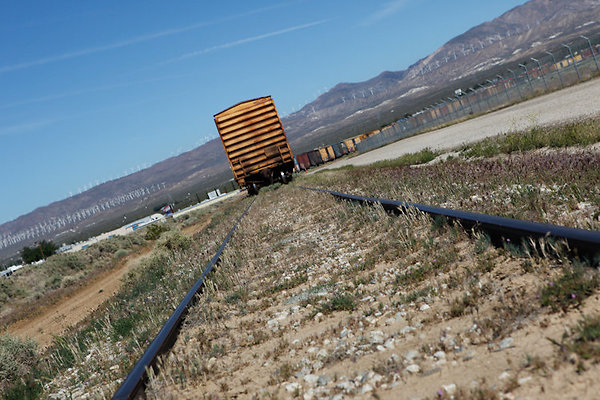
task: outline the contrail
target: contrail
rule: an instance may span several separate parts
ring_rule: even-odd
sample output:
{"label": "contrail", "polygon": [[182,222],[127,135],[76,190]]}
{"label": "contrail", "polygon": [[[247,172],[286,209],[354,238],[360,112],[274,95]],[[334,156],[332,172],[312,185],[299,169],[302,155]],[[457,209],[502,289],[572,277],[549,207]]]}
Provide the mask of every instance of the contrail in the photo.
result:
{"label": "contrail", "polygon": [[324,20],[321,20],[280,30],[260,35],[242,39],[196,51],[184,54],[178,57],[161,62],[155,65],[161,65],[168,64],[205,54],[218,50],[232,47],[244,44],[291,32],[322,24],[329,21],[329,18]]}
{"label": "contrail", "polygon": [[203,22],[179,28],[175,28],[139,36],[124,40],[108,44],[52,56],[39,59],[0,67],[0,74],[61,61],[120,48],[125,47],[163,37],[181,33],[247,16],[253,14],[262,12],[283,6],[285,5],[279,5],[267,7],[207,22]]}

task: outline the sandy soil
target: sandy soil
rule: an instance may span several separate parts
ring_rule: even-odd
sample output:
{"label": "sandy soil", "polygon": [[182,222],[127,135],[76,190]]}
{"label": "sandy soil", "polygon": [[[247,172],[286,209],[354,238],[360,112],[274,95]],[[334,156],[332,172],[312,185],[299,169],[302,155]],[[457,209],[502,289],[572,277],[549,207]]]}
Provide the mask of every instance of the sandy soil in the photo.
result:
{"label": "sandy soil", "polygon": [[326,165],[323,169],[339,168],[348,165],[360,166],[383,160],[396,158],[405,154],[417,152],[426,148],[437,150],[446,150],[454,148],[464,143],[476,142],[482,139],[511,131],[525,129],[534,125],[546,125],[596,115],[600,112],[600,79],[595,79],[584,83],[532,99],[528,101],[473,119],[441,129],[408,138],[358,156],[337,161]]}
{"label": "sandy soil", "polygon": [[47,347],[52,341],[54,335],[61,335],[68,327],[73,326],[80,322],[105,301],[115,294],[121,285],[121,278],[151,252],[151,248],[147,247],[140,251],[127,257],[114,269],[105,272],[71,295],[44,309],[34,317],[18,321],[8,328],[9,333],[24,338],[29,337],[35,339],[42,348]]}

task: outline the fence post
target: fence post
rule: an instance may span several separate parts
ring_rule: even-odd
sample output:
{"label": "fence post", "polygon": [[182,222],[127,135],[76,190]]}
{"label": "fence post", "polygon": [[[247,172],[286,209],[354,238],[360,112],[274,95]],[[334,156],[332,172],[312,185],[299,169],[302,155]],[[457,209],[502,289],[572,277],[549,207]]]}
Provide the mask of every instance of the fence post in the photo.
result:
{"label": "fence post", "polygon": [[563,87],[564,89],[564,85],[560,71],[560,68],[558,68],[554,55],[550,52],[549,51],[545,51],[546,54],[550,55],[553,61],[553,64],[558,74],[562,89]]}
{"label": "fence post", "polygon": [[505,84],[504,79],[501,75],[497,75],[497,76],[503,84],[504,89],[505,93],[505,94],[507,98],[508,103],[510,103],[510,97],[508,93],[508,91],[506,87],[506,82]]}
{"label": "fence post", "polygon": [[523,97],[519,86],[517,77],[514,71],[510,69],[507,69],[513,76],[515,80],[515,84],[516,84],[519,95],[522,100]]}
{"label": "fence post", "polygon": [[577,64],[570,46],[566,45],[567,44],[562,44],[562,46],[566,47],[569,51],[571,58],[573,62],[574,67],[576,71],[578,78],[579,82],[581,79],[581,77],[578,69]]}
{"label": "fence post", "polygon": [[485,92],[484,95],[485,100],[488,106],[488,110],[491,110],[492,108],[491,103],[490,105],[489,100],[487,95],[487,91],[485,87],[483,85],[479,84],[477,85],[482,88],[484,91]]}
{"label": "fence post", "polygon": [[540,62],[536,59],[532,57],[531,60],[532,60],[537,63],[539,70],[542,74],[543,79],[546,90],[546,91],[548,90],[548,86],[546,80],[545,75],[541,66]]}
{"label": "fence post", "polygon": [[595,54],[594,50],[592,46],[591,42],[588,37],[581,35],[579,36],[584,39],[588,42],[594,60],[597,68],[597,71],[600,72],[600,70]]}
{"label": "fence post", "polygon": [[530,88],[533,94],[533,88],[532,83],[526,66],[522,64],[517,64],[525,70],[526,77],[527,77]]}

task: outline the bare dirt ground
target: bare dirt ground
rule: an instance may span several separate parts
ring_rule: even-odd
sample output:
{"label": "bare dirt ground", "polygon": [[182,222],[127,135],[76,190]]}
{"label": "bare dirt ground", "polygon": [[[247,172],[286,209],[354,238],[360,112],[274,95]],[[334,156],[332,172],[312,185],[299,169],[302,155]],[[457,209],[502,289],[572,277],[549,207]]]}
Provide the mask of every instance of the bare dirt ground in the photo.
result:
{"label": "bare dirt ground", "polygon": [[405,154],[417,152],[426,148],[430,148],[434,150],[446,150],[454,148],[462,144],[475,142],[488,137],[512,131],[516,131],[529,128],[535,125],[547,125],[597,115],[600,111],[600,79],[595,79],[590,81],[526,101],[486,115],[447,127],[408,138],[358,156],[337,161],[326,165],[322,169],[338,168],[349,165],[357,166],[370,164],[377,161],[397,158]]}
{"label": "bare dirt ground", "polygon": [[53,336],[62,334],[66,329],[79,323],[105,301],[114,295],[120,287],[122,277],[150,253],[152,248],[148,247],[125,258],[113,269],[105,272],[71,295],[50,306],[43,309],[34,317],[21,320],[8,327],[9,333],[22,338],[29,337],[35,339],[42,348],[46,347],[52,342]]}

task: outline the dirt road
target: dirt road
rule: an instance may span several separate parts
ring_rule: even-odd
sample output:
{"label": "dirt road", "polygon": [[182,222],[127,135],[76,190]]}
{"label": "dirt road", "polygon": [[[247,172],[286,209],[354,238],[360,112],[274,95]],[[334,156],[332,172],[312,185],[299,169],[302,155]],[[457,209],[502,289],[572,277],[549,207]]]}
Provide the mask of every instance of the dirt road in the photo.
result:
{"label": "dirt road", "polygon": [[339,168],[348,165],[360,166],[369,164],[377,161],[396,158],[405,154],[417,152],[425,148],[430,148],[436,150],[446,150],[468,143],[478,141],[484,138],[511,131],[524,129],[536,125],[545,125],[600,114],[600,79],[595,79],[590,81],[552,93],[470,120],[444,128],[405,139],[355,157],[334,162],[323,167],[323,169]]}
{"label": "dirt road", "polygon": [[145,257],[149,254],[152,248],[148,247],[127,258],[116,268],[105,272],[87,285],[71,295],[44,309],[35,317],[22,320],[15,323],[7,328],[10,334],[23,338],[29,337],[35,339],[41,348],[47,347],[52,341],[53,335],[59,335],[69,327],[77,324],[105,301],[116,293],[120,286],[122,277]]}

